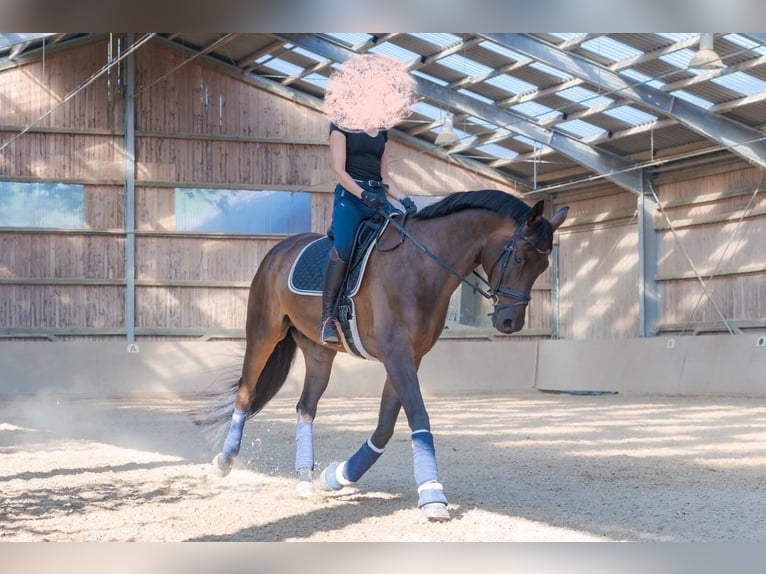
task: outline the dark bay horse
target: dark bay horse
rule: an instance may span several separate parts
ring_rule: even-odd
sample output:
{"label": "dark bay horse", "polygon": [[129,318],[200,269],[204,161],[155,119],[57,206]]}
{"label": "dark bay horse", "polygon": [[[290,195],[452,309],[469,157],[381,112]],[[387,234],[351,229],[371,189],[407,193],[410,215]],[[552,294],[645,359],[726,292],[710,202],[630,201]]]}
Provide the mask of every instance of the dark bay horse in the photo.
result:
{"label": "dark bay horse", "polygon": [[[505,335],[522,329],[533,283],[548,266],[554,232],[565,219],[569,208],[561,208],[548,220],[543,217],[543,201],[531,207],[519,199],[496,189],[454,193],[410,216],[403,228],[394,220],[380,238],[379,245],[401,244],[394,249],[373,251],[355,301],[360,341],[367,351],[384,365],[387,377],[383,385],[378,424],[367,441],[347,460],[329,465],[321,474],[320,487],[335,490],[356,482],[375,463],[391,437],[402,406],[411,432],[415,480],[418,488],[418,505],[430,520],[448,520],[447,501],[438,478],[433,437],[417,374],[423,356],[435,345],[444,327],[451,294],[480,265],[484,270],[487,289],[477,289],[493,303],[492,325]],[[296,468],[299,495],[308,496],[313,488],[314,453],[312,427],[319,401],[327,387],[334,357],[344,347],[323,345],[319,343],[320,298],[297,294],[288,289],[288,277],[294,260],[306,245],[320,237],[316,234],[296,234],[279,243],[264,258],[250,286],[246,324],[246,347],[241,376],[233,385],[236,395],[232,414],[230,394],[222,415],[208,419],[208,423],[231,420],[221,453],[213,460],[213,469],[221,476],[227,475],[239,450],[245,420],[259,412],[278,392],[287,377],[297,347],[305,356],[306,370],[302,393],[297,403]]]}

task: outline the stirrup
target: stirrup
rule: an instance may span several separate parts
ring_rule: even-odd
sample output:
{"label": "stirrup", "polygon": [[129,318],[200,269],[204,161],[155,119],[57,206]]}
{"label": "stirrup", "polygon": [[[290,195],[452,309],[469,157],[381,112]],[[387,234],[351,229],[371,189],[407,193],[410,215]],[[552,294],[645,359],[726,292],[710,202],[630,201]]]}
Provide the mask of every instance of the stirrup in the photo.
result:
{"label": "stirrup", "polygon": [[321,344],[336,343],[340,342],[339,334],[336,326],[333,317],[327,317],[322,323],[320,327],[320,340]]}

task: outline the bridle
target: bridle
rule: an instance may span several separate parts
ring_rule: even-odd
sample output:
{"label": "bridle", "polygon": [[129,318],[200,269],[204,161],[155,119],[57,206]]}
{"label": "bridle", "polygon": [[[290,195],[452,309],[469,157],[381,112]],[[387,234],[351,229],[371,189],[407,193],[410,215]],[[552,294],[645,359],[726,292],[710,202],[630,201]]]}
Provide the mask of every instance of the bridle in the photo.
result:
{"label": "bridle", "polygon": [[[401,232],[402,236],[411,240],[413,244],[446,270],[457,277],[465,284],[471,288],[474,293],[478,293],[492,304],[494,312],[487,314],[493,317],[493,323],[496,314],[503,309],[526,305],[531,301],[531,295],[529,291],[524,292],[511,289],[502,286],[503,280],[509,269],[511,258],[517,241],[522,240],[530,244],[540,255],[547,255],[551,253],[551,249],[542,250],[527,236],[520,233],[524,224],[519,224],[514,233],[489,269],[488,278],[500,262],[500,270],[494,287],[490,281],[475,270],[471,273],[487,287],[485,289],[465,278],[442,259],[431,251],[413,236],[400,224],[388,214],[381,214],[397,229]],[[499,305],[501,296],[516,299],[516,302]],[[521,259],[517,255],[514,260],[517,264],[521,264]],[[394,248],[401,244],[400,241]]]}
{"label": "bridle", "polygon": [[[512,254],[517,241],[523,240],[530,244],[536,251],[542,255],[548,255],[552,251],[549,249],[545,250],[541,249],[527,236],[520,233],[524,225],[519,225],[513,235],[505,245],[503,249],[494,262],[489,270],[488,277],[491,277],[494,270],[500,262],[500,268],[496,284],[493,288],[487,279],[483,281],[491,288],[487,292],[487,297],[491,302],[493,306],[493,313],[488,314],[494,317],[495,314],[503,309],[526,305],[531,301],[531,295],[529,291],[524,292],[511,289],[502,286],[503,281],[508,271]],[[499,295],[511,298],[516,299],[516,302],[499,305]],[[521,264],[521,260],[518,255],[514,257],[515,264]],[[473,272],[482,279],[476,272]]]}

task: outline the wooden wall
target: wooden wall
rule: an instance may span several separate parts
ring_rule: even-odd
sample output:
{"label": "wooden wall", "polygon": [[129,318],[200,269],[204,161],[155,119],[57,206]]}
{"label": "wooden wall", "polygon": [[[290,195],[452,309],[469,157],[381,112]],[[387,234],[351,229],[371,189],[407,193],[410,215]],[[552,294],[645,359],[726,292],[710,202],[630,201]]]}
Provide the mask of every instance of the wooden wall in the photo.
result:
{"label": "wooden wall", "polygon": [[559,337],[569,339],[625,338],[639,335],[638,263],[638,232],[636,222],[636,196],[613,186],[604,185],[588,190],[598,196],[563,196],[558,202],[570,207],[567,220],[559,231],[560,291],[558,300],[559,314]]}
{"label": "wooden wall", "polygon": [[719,172],[700,174],[699,170],[669,175],[661,186],[661,203],[668,220],[658,212],[656,226],[660,239],[660,255],[658,271],[662,308],[661,333],[695,333],[764,330],[766,324],[766,172],[754,167],[740,167]]}
{"label": "wooden wall", "polygon": [[[330,222],[334,181],[329,162],[327,123],[320,111],[255,86],[199,59],[181,64],[189,57],[157,41],[139,48],[135,56],[135,327],[136,339],[230,338],[243,335],[248,285],[262,258],[284,235],[236,235],[179,232],[175,228],[174,195],[176,187],[239,189],[302,190],[312,192],[312,231],[325,232]],[[126,331],[125,90],[125,66],[98,80],[64,104],[58,104],[106,64],[108,55],[116,57],[116,42],[106,39],[52,54],[41,61],[0,72],[0,93],[9,105],[0,106],[0,146],[55,106],[56,110],[0,153],[0,177],[17,181],[66,181],[85,185],[85,230],[0,229],[0,336],[7,338],[44,338],[77,339],[124,338]],[[488,187],[510,189],[458,165],[429,156],[400,143],[391,142],[391,165],[398,184],[412,194],[430,195]]]}
{"label": "wooden wall", "polygon": [[[655,175],[655,185],[660,203],[654,213],[653,226],[658,248],[656,273],[651,277],[657,284],[660,302],[659,317],[653,332],[662,335],[696,334],[720,332],[766,332],[766,211],[766,176],[762,170],[733,160],[712,167],[680,169]],[[607,184],[589,190],[595,197],[584,197],[580,194],[562,195],[559,201],[570,206],[569,218],[560,230],[560,338],[572,339],[628,338],[640,336],[639,301],[639,241],[637,196]]]}
{"label": "wooden wall", "polygon": [[[115,73],[100,77],[67,102],[63,100],[106,63],[110,48],[108,39],[65,51],[50,53],[42,60],[0,72],[0,147],[11,141],[0,154],[0,178],[26,182],[43,181],[79,183],[84,185],[84,228],[79,230],[43,229],[0,229],[0,335],[9,338],[52,338],[56,336],[95,339],[124,335],[125,254],[124,213],[124,184],[125,178],[123,94]],[[18,138],[20,131],[33,124],[31,129]]]}

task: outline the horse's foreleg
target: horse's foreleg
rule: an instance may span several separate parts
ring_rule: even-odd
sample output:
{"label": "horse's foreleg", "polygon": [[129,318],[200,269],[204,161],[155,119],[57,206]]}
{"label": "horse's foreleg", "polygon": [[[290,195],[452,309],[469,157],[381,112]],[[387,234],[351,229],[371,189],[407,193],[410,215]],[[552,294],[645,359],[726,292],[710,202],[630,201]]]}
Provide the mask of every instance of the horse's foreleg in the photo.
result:
{"label": "horse's foreleg", "polygon": [[447,500],[438,477],[438,473],[433,436],[430,429],[430,422],[424,403],[417,376],[417,364],[407,360],[406,353],[400,352],[392,355],[392,359],[384,363],[390,379],[405,411],[411,431],[414,470],[414,474],[418,490],[418,507],[422,509],[429,520],[448,520]]}
{"label": "horse's foreleg", "polygon": [[333,463],[324,470],[321,477],[321,484],[323,488],[331,490],[339,490],[345,485],[349,485],[358,481],[380,457],[386,445],[392,436],[401,405],[389,379],[387,377],[382,396],[377,427],[367,441],[348,459],[341,463]]}
{"label": "horse's foreleg", "polygon": [[298,477],[296,492],[300,497],[310,497],[313,493],[313,478],[312,474],[314,467],[313,424],[316,414],[319,400],[327,388],[333,362],[336,352],[328,347],[317,345],[301,334],[296,334],[296,340],[304,355],[306,369],[302,393],[296,407],[297,416],[295,470]]}

